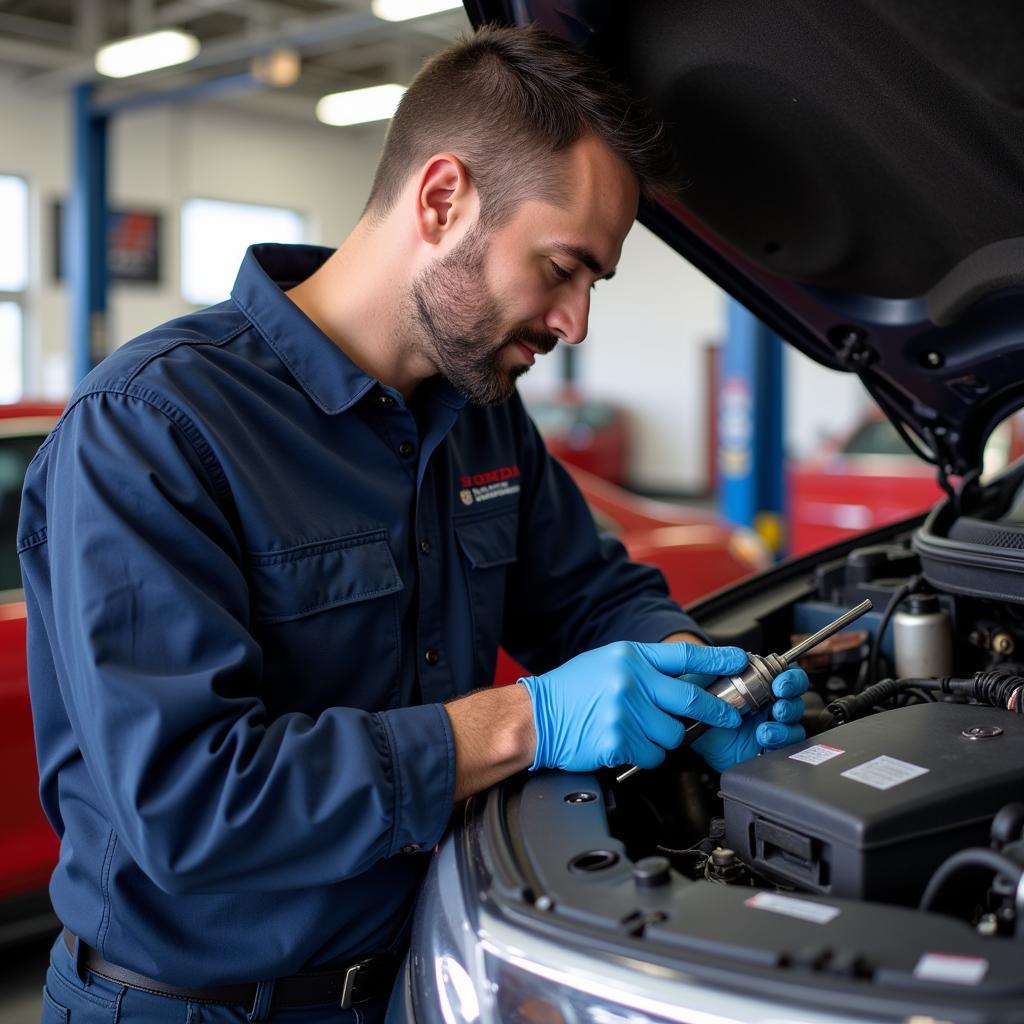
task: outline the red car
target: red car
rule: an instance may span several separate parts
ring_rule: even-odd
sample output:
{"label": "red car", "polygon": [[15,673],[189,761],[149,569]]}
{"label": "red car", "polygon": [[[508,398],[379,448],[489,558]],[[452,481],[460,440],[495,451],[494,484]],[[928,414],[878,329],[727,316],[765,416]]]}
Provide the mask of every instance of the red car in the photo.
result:
{"label": "red car", "polygon": [[627,477],[628,465],[629,431],[626,416],[623,410],[610,402],[583,398],[571,386],[556,397],[548,399],[529,399],[527,407],[550,452],[567,464],[579,467],[615,484],[623,485]]}
{"label": "red car", "polygon": [[[582,491],[600,528],[613,534],[623,543],[632,559],[657,566],[665,575],[672,596],[683,605],[753,573],[766,569],[771,562],[771,556],[765,543],[752,531],[723,524],[710,513],[642,498],[567,462],[566,468]],[[496,668],[495,685],[510,683],[527,672],[502,650]]]}
{"label": "red car", "polygon": [[[0,945],[53,925],[46,889],[58,852],[58,842],[40,807],[25,657],[25,610],[16,551],[16,532],[22,482],[29,461],[59,416],[60,405],[24,403],[0,407],[0,693],[0,777],[6,781],[4,812],[0,819]],[[657,565],[663,570],[677,599],[686,602],[769,565],[768,553],[755,534],[722,526],[712,516],[636,498],[620,488],[578,468],[568,467],[583,491],[601,526],[619,535],[634,558]],[[502,653],[495,682],[511,682],[524,672]]]}
{"label": "red car", "polygon": [[[868,530],[891,523],[929,509],[944,495],[936,480],[936,470],[911,452],[890,421],[874,410],[847,437],[829,443],[820,453],[790,469],[790,555],[800,555]],[[1000,424],[992,433],[985,448],[985,473],[994,473],[1024,452],[1024,424],[1019,414]]]}
{"label": "red car", "polygon": [[4,781],[3,813],[0,817],[0,944],[16,940],[22,935],[53,926],[46,889],[58,850],[57,840],[41,809],[37,793],[37,769],[27,688],[25,654],[25,612],[16,547],[16,534],[23,476],[30,460],[60,414],[60,404],[22,403],[0,407],[0,776]]}

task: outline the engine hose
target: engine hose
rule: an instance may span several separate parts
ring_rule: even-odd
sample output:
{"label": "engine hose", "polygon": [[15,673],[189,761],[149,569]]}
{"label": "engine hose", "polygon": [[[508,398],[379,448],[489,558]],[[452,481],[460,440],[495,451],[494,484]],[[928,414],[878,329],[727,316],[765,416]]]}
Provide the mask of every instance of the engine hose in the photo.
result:
{"label": "engine hose", "polygon": [[874,685],[878,678],[878,665],[882,643],[890,621],[897,608],[906,598],[920,589],[923,581],[922,575],[914,575],[904,582],[891,596],[882,614],[878,628],[871,637],[868,662],[867,687]]}
{"label": "engine hose", "polygon": [[941,680],[942,693],[965,695],[990,706],[1005,708],[1020,713],[1024,712],[1020,698],[1021,690],[1024,685],[1024,678],[992,670],[977,673],[972,679],[966,680],[946,678]]}
{"label": "engine hose", "polygon": [[982,867],[1004,876],[1020,893],[1022,880],[1024,880],[1024,867],[1003,854],[986,848],[970,848],[954,854],[939,866],[931,878],[918,906],[921,911],[928,911],[931,907],[940,891],[952,876],[965,868]]}

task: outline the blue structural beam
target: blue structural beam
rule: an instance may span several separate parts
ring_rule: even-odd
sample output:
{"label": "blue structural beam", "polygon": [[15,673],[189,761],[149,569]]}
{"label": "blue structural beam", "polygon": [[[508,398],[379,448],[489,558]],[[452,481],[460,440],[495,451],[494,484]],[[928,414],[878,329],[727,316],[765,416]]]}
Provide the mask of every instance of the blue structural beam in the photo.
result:
{"label": "blue structural beam", "polygon": [[783,354],[781,341],[742,306],[730,300],[728,308],[728,329],[720,360],[718,406],[719,511],[729,521],[755,529],[778,557],[786,550],[783,529],[784,497],[783,435],[784,431]]}
{"label": "blue structural beam", "polygon": [[73,91],[73,170],[72,191],[66,214],[64,238],[64,263],[70,288],[73,379],[75,383],[81,380],[103,356],[105,349],[107,301],[107,116],[91,110],[92,85],[81,84]]}
{"label": "blue structural beam", "polygon": [[109,120],[118,114],[159,105],[199,101],[232,93],[264,89],[264,85],[247,72],[159,91],[139,94],[103,103],[95,98],[93,85],[86,83],[75,86],[72,95],[73,121],[73,173],[72,190],[65,221],[63,263],[67,270],[71,303],[70,315],[73,383],[77,384],[106,355],[108,272],[108,239],[107,166]]}

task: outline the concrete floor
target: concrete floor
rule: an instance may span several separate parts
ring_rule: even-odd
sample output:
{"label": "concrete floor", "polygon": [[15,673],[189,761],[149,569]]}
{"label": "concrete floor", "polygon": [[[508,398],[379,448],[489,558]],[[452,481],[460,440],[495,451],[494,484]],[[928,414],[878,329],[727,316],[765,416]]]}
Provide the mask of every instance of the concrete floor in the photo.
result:
{"label": "concrete floor", "polygon": [[41,994],[49,959],[49,952],[54,936],[33,940],[27,940],[16,947],[0,951],[0,1020],[5,1024],[39,1024],[41,1009]]}

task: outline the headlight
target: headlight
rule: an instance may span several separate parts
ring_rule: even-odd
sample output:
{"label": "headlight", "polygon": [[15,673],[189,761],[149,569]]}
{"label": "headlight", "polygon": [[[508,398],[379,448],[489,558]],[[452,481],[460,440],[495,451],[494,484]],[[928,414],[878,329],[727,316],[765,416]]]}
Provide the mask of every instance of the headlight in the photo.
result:
{"label": "headlight", "polygon": [[454,956],[446,955],[438,958],[435,963],[435,970],[437,989],[440,1000],[442,1014],[447,1024],[463,1024],[463,1022],[477,1022],[480,1018],[480,1003],[475,989],[474,982],[466,968]]}
{"label": "headlight", "polygon": [[725,1019],[701,1014],[680,1016],[679,1009],[665,1007],[673,1016],[658,1015],[653,1007],[643,1008],[611,1001],[594,992],[557,981],[546,972],[539,974],[488,954],[485,958],[486,970],[494,992],[492,1020],[501,1024],[665,1024],[682,1021],[722,1024]]}
{"label": "headlight", "polygon": [[476,935],[472,930],[462,895],[454,851],[454,843],[449,837],[433,861],[421,890],[412,932],[408,965],[408,976],[414,1021],[423,1024],[474,1024],[482,1019],[478,973],[471,961],[478,946]]}
{"label": "headlight", "polygon": [[[453,838],[447,840],[432,864],[420,895],[410,949],[409,972],[413,1019],[419,1024],[668,1024],[675,1021],[690,1024],[735,1024],[738,1018],[691,1007],[685,1009],[644,993],[666,971],[648,964],[637,964],[629,970],[629,985],[625,991],[603,982],[598,974],[574,971],[566,950],[534,948],[531,937],[493,919],[472,920],[465,905]],[[542,954],[535,962],[534,953]]]}

